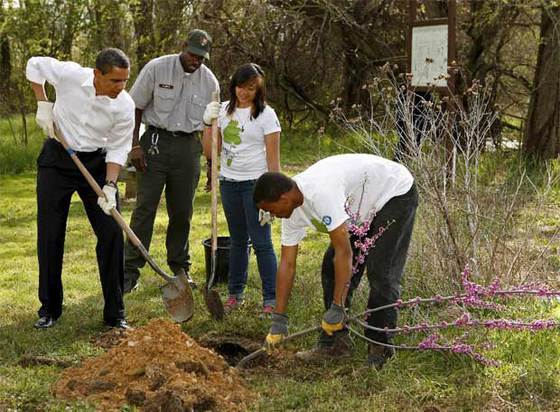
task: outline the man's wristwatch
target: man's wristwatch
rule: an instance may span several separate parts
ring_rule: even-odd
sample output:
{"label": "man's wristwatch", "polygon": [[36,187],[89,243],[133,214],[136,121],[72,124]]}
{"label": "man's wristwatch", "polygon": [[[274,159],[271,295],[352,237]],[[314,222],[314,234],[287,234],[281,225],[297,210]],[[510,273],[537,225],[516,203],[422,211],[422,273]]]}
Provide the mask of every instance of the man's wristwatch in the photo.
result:
{"label": "man's wristwatch", "polygon": [[106,180],[105,185],[110,186],[116,189],[117,187],[117,186],[116,182],[115,182],[111,180]]}

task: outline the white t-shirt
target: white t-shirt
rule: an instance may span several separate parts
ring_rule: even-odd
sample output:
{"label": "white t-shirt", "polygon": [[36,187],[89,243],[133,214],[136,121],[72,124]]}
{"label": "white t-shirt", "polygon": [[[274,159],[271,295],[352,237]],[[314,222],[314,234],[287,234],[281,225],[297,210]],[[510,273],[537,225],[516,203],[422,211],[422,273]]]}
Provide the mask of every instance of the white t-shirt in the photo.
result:
{"label": "white t-shirt", "polygon": [[349,219],[351,212],[354,223],[361,223],[372,218],[391,198],[407,193],[413,185],[413,178],[407,168],[397,163],[378,156],[365,154],[345,154],[324,158],[293,178],[304,197],[304,203],[293,211],[290,219],[282,219],[281,245],[286,246],[295,246],[305,237],[307,228],[313,226],[320,232],[327,233],[337,228]]}
{"label": "white t-shirt", "polygon": [[239,181],[255,180],[268,170],[266,156],[265,135],[282,131],[275,111],[267,104],[262,113],[255,119],[251,119],[251,108],[236,108],[231,117],[227,113],[227,102],[223,102],[221,108],[218,123],[221,130],[222,142],[220,173],[223,177]]}

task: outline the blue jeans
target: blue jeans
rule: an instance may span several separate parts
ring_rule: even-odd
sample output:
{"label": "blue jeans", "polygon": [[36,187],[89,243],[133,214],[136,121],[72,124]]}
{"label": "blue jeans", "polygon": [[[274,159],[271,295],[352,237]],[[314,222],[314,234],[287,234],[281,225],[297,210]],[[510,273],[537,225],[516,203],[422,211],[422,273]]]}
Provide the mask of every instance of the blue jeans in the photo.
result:
{"label": "blue jeans", "polygon": [[277,268],[277,260],[272,244],[270,223],[262,227],[258,220],[258,210],[253,201],[253,194],[254,180],[244,181],[238,181],[220,180],[220,186],[221,198],[229,230],[231,241],[229,264],[229,294],[238,298],[243,298],[248,275],[249,239],[256,254],[259,273],[262,281],[263,299],[264,305],[275,305],[275,283]]}

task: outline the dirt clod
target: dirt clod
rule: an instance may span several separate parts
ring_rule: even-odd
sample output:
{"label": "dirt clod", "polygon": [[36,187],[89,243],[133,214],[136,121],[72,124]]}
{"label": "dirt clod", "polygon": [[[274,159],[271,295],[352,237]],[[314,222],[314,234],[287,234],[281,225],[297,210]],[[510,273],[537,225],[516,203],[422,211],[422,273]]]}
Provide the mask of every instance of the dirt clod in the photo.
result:
{"label": "dirt clod", "polygon": [[85,399],[95,402],[99,411],[120,411],[125,404],[138,407],[140,411],[226,411],[231,412],[248,410],[255,397],[247,388],[242,378],[235,369],[229,367],[222,357],[211,350],[201,346],[181,330],[180,326],[169,321],[160,319],[151,321],[146,326],[122,333],[104,334],[100,342],[106,346],[116,345],[100,356],[84,360],[80,366],[64,370],[59,380],[53,387],[55,397],[67,399]]}
{"label": "dirt clod", "polygon": [[145,405],[143,409],[144,412],[158,412],[162,411],[173,412],[184,412],[185,408],[183,405],[183,401],[179,395],[173,391],[160,391],[148,401]]}
{"label": "dirt clod", "polygon": [[146,395],[144,391],[137,389],[135,389],[130,387],[126,389],[125,395],[126,399],[129,405],[136,406],[142,406],[144,403],[146,399]]}
{"label": "dirt clod", "polygon": [[91,393],[95,393],[100,392],[109,391],[115,388],[116,384],[112,382],[109,382],[97,380],[92,382],[88,385],[88,392]]}
{"label": "dirt clod", "polygon": [[27,354],[22,356],[19,361],[18,364],[23,367],[29,367],[43,365],[54,366],[62,368],[67,368],[73,364],[67,360],[44,356],[36,356]]}
{"label": "dirt clod", "polygon": [[210,373],[209,369],[201,362],[188,360],[182,360],[184,361],[175,362],[175,365],[180,369],[186,372],[192,372],[198,375],[208,376]]}

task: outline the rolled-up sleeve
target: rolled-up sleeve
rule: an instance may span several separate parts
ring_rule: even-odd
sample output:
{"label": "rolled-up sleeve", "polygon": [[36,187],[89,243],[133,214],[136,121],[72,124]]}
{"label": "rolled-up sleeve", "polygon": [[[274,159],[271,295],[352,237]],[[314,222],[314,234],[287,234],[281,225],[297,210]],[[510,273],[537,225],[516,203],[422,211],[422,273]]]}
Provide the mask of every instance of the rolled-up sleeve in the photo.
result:
{"label": "rolled-up sleeve", "polygon": [[153,100],[154,80],[154,75],[155,65],[153,60],[146,64],[139,74],[130,91],[130,95],[134,101],[135,104],[138,109],[145,109],[147,105]]}
{"label": "rolled-up sleeve", "polygon": [[26,67],[26,77],[29,81],[40,84],[44,84],[46,81],[52,85],[56,86],[63,77],[65,72],[69,69],[79,67],[78,63],[70,62],[61,62],[54,58],[48,57],[31,57],[28,61]]}
{"label": "rolled-up sleeve", "polygon": [[132,103],[122,113],[111,131],[112,138],[111,139],[112,143],[106,150],[106,162],[116,163],[122,166],[124,166],[126,162],[129,151],[130,153],[132,142],[132,135],[134,127],[134,106]]}

